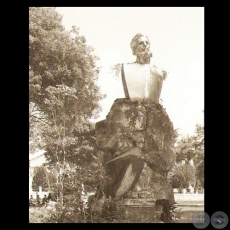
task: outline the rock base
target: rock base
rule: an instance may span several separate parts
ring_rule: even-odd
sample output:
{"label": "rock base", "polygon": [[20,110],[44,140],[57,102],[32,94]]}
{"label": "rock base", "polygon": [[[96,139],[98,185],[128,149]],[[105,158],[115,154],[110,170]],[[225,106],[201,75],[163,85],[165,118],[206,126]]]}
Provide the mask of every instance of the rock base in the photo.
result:
{"label": "rock base", "polygon": [[121,201],[114,203],[110,202],[108,206],[103,209],[102,216],[103,218],[107,219],[108,222],[123,223],[153,223],[157,222],[155,216],[155,200],[151,198],[146,199],[140,198],[136,198],[134,199],[125,199]]}
{"label": "rock base", "polygon": [[124,199],[123,203],[125,211],[125,216],[127,220],[133,223],[154,223],[156,219],[155,216],[155,200],[150,198],[146,199],[136,198],[138,199]]}

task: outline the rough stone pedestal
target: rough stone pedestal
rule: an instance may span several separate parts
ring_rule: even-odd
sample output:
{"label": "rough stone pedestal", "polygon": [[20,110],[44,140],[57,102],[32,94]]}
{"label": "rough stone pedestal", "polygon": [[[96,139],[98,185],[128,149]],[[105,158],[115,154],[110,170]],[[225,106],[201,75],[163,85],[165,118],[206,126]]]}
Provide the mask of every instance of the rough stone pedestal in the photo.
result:
{"label": "rough stone pedestal", "polygon": [[124,199],[123,202],[125,213],[125,218],[129,221],[133,223],[154,223],[155,221],[155,200],[152,198],[133,198],[131,199]]}

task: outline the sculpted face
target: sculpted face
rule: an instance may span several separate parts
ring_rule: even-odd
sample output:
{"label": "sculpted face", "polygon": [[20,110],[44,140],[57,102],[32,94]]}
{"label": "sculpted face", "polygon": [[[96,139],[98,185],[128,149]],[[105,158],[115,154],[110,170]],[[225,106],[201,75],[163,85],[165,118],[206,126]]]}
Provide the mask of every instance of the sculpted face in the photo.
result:
{"label": "sculpted face", "polygon": [[139,52],[148,52],[150,49],[150,45],[149,41],[147,37],[143,36],[144,37],[140,37],[138,40],[138,41],[135,51],[137,55]]}
{"label": "sculpted face", "polygon": [[148,37],[141,34],[136,34],[138,35],[135,35],[131,42],[130,46],[131,46],[133,53],[133,54],[137,56],[137,58],[136,62],[142,64],[146,64],[150,63],[150,59],[152,56],[152,54],[150,50],[150,43]]}

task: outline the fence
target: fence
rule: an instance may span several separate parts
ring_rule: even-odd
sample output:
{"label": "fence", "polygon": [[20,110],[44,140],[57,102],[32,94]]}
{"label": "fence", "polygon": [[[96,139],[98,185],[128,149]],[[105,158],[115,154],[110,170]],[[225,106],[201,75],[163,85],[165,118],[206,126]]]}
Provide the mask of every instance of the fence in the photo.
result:
{"label": "fence", "polygon": [[204,194],[190,194],[186,193],[188,194],[178,193],[174,193],[175,202],[176,201],[180,200],[183,201],[181,200],[194,201],[200,201],[204,200]]}

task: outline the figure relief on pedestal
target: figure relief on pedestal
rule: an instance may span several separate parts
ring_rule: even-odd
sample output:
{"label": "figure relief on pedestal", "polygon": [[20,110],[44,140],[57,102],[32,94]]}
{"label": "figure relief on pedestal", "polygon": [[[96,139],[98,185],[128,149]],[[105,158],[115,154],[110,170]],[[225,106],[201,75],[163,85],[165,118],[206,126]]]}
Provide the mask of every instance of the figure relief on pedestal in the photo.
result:
{"label": "figure relief on pedestal", "polygon": [[134,55],[137,56],[135,63],[122,64],[121,71],[122,83],[121,87],[123,87],[125,97],[116,99],[112,105],[110,111],[105,119],[96,123],[96,142],[98,150],[103,154],[104,159],[103,163],[111,177],[111,182],[96,192],[97,200],[92,207],[93,210],[101,210],[104,200],[108,197],[117,199],[125,197],[129,191],[132,191],[137,184],[144,166],[147,165],[152,171],[154,185],[152,189],[155,200],[167,200],[171,206],[174,202],[171,186],[167,183],[167,173],[173,167],[175,155],[173,150],[174,140],[174,128],[165,110],[159,102],[161,92],[163,83],[167,75],[166,71],[158,68],[151,63],[152,54],[150,50],[150,43],[148,37],[139,33],[133,37],[130,45]]}

